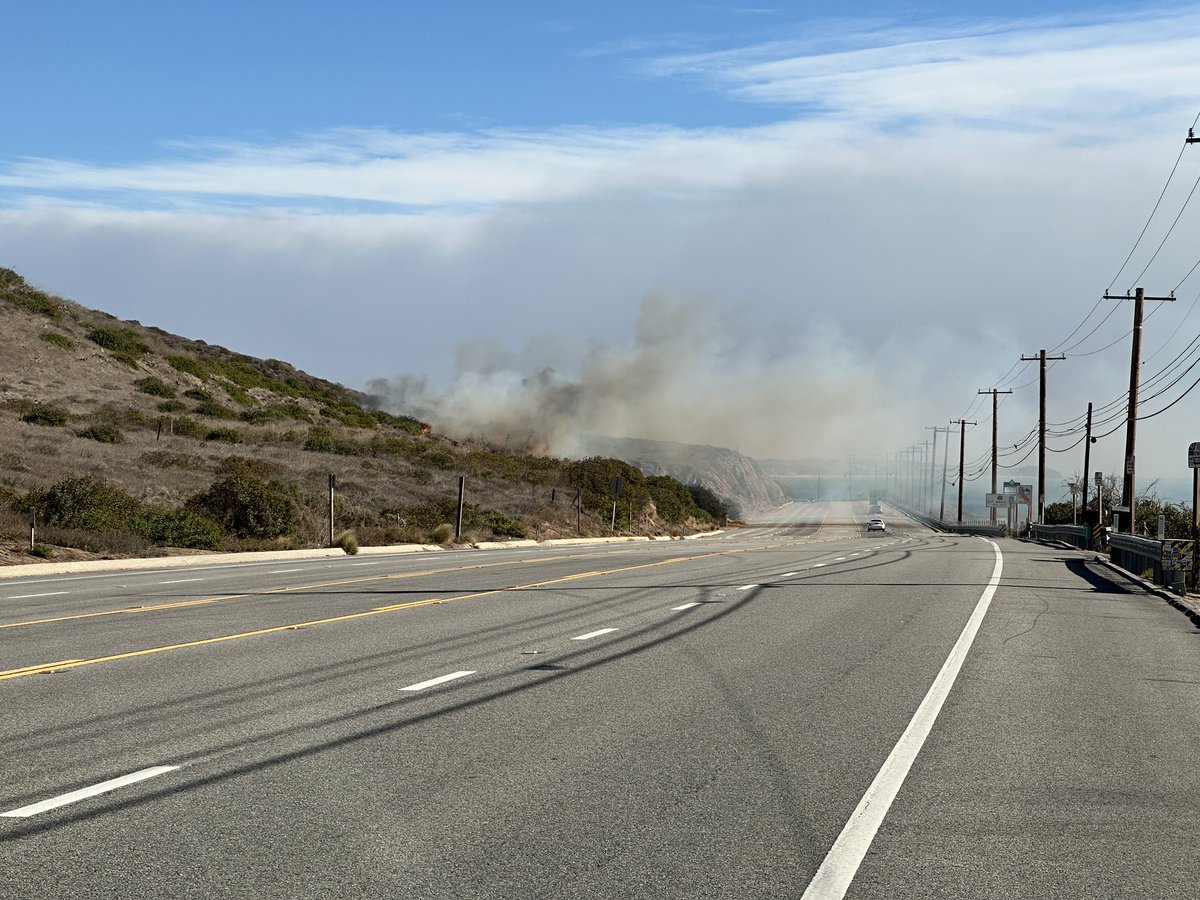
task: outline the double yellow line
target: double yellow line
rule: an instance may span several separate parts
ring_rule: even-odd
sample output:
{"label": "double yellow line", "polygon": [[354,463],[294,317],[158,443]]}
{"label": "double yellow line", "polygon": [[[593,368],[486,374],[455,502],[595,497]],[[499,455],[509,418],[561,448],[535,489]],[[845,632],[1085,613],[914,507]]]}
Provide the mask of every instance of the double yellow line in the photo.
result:
{"label": "double yellow line", "polygon": [[[582,579],[643,569],[732,554],[748,552],[748,548],[673,558],[656,562],[574,574],[545,581],[522,584],[442,598],[434,598],[378,607],[369,610],[203,639],[153,647],[97,657],[36,664],[0,671],[0,680],[21,678],[36,674],[47,674],[102,663],[237,640],[316,626],[356,620],[398,611],[545,587]],[[278,589],[257,594],[239,594],[200,600],[83,614],[0,626],[11,627],[111,615],[184,607],[249,597],[392,579],[417,577],[424,574],[436,574],[461,569],[460,568],[371,577]],[[515,563],[498,563],[493,565],[506,565]]]}

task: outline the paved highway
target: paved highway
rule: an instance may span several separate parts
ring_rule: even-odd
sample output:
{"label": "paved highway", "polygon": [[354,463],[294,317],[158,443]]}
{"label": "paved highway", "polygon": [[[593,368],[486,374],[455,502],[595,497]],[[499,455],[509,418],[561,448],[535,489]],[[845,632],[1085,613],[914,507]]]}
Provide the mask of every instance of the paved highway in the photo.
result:
{"label": "paved highway", "polygon": [[1198,631],[1180,614],[1078,553],[1020,543],[933,534],[885,510],[889,533],[865,535],[866,504],[791,504],[751,528],[697,541],[387,556],[0,580],[0,743],[0,897],[363,897],[479,898],[536,897],[1194,897],[1200,876],[1192,832],[1200,797],[1194,762],[1200,714]]}

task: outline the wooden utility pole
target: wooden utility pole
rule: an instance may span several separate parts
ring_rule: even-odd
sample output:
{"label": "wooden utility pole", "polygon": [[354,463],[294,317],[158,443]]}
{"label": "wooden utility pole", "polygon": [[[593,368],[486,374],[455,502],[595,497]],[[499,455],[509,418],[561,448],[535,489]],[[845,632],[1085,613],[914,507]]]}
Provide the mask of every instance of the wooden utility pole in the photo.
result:
{"label": "wooden utility pole", "polygon": [[1134,303],[1134,320],[1133,324],[1126,441],[1125,468],[1122,497],[1119,524],[1126,533],[1133,533],[1135,525],[1135,466],[1136,432],[1140,363],[1141,338],[1144,300],[1171,302],[1175,300],[1173,293],[1165,297],[1146,297],[1143,288],[1138,287],[1133,295],[1110,295],[1107,291],[1102,299],[1132,299]]}
{"label": "wooden utility pole", "polygon": [[1082,496],[1082,506],[1084,522],[1088,529],[1088,535],[1085,540],[1084,548],[1090,548],[1092,531],[1087,512],[1089,483],[1091,478],[1090,470],[1090,448],[1092,441],[1092,420],[1093,404],[1089,401],[1087,411],[1085,437],[1085,451],[1083,467]]}
{"label": "wooden utility pole", "polygon": [[926,426],[926,429],[934,431],[931,454],[930,455],[929,488],[927,495],[927,503],[926,508],[929,514],[932,514],[934,503],[934,491],[936,459],[936,454],[938,434],[943,431],[948,432],[949,428],[943,428],[939,426]]}
{"label": "wooden utility pole", "polygon": [[[978,390],[977,394],[991,394],[993,399],[992,410],[992,440],[991,463],[991,494],[997,493],[998,479],[998,394],[1012,394],[1011,390],[992,389]],[[991,523],[995,523],[997,514],[994,507],[989,510]]]}
{"label": "wooden utility pole", "polygon": [[964,419],[959,419],[958,422],[960,429],[960,460],[958,480],[958,500],[957,519],[958,523],[962,523],[963,517],[964,476],[965,474],[965,430],[967,425],[977,425],[977,422],[968,422]]}
{"label": "wooden utility pole", "polygon": [[1037,507],[1037,524],[1044,524],[1044,512],[1046,488],[1045,482],[1046,424],[1046,391],[1047,359],[1058,360],[1064,360],[1066,356],[1047,357],[1047,351],[1042,349],[1037,356],[1021,356],[1022,361],[1040,360],[1039,423],[1038,450],[1038,484]]}
{"label": "wooden utility pole", "polygon": [[330,472],[329,477],[329,545],[331,548],[334,544],[334,515],[336,475]]}
{"label": "wooden utility pole", "polygon": [[943,449],[943,460],[942,475],[941,494],[939,518],[941,521],[945,521],[945,503],[946,481],[948,462],[949,435],[951,432],[949,425],[945,430],[947,435],[947,439]]}

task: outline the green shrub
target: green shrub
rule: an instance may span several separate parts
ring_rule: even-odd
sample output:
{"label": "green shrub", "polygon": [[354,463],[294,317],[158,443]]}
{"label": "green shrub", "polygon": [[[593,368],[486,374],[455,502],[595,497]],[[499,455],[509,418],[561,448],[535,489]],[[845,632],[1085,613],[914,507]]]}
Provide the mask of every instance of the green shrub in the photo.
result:
{"label": "green shrub", "polygon": [[292,419],[307,422],[311,421],[311,417],[306,409],[300,404],[295,401],[285,401],[287,402],[269,404],[242,412],[239,418],[251,424],[265,424]]}
{"label": "green shrub", "polygon": [[358,442],[327,427],[318,426],[309,430],[303,446],[305,450],[313,452],[327,452],[353,456],[362,455],[369,452],[369,447]]}
{"label": "green shrub", "polygon": [[294,531],[298,518],[298,504],[294,487],[275,481],[268,482],[244,472],[227,474],[216,481],[205,491],[190,498],[186,505],[189,510],[208,517],[219,524],[225,530],[241,537],[272,538],[290,534]]}
{"label": "green shrub", "polygon": [[687,486],[697,506],[715,519],[720,520],[732,515],[736,515],[736,511],[730,509],[729,505],[708,488],[699,484],[695,484]]}
{"label": "green shrub", "polygon": [[496,510],[475,510],[469,520],[464,510],[464,527],[485,527],[491,530],[496,536],[509,536],[519,538],[526,538],[528,533],[525,527],[519,522]]}
{"label": "green shrub", "polygon": [[256,402],[246,389],[236,384],[230,383],[223,383],[221,386],[227,395],[235,402],[244,406],[250,406]]}
{"label": "green shrub", "polygon": [[167,398],[176,398],[176,389],[160,378],[153,376],[149,376],[144,378],[138,379],[133,382],[136,389],[141,392],[149,395]]}
{"label": "green shrub", "polygon": [[62,305],[49,295],[28,285],[20,275],[11,269],[0,268],[0,297],[16,306],[29,312],[57,320],[61,318],[63,311]]}
{"label": "green shrub", "polygon": [[174,547],[214,550],[220,546],[222,535],[221,527],[209,518],[188,509],[170,510],[151,508],[142,515],[137,524],[137,531],[155,544]]}
{"label": "green shrub", "polygon": [[167,400],[157,405],[157,409],[162,412],[167,413],[181,412],[188,408],[186,404],[179,400]]}
{"label": "green shrub", "polygon": [[359,546],[356,534],[353,530],[349,530],[340,534],[335,542],[335,546],[340,547],[347,555],[356,555],[359,550]]}
{"label": "green shrub", "polygon": [[60,333],[51,331],[45,331],[40,334],[40,339],[46,342],[65,350],[74,350],[77,346],[75,341]]}
{"label": "green shrub", "polygon": [[113,444],[126,444],[126,438],[123,432],[116,426],[107,424],[91,425],[80,433],[80,437],[89,438],[102,443]]}
{"label": "green shrub", "polygon": [[321,414],[338,422],[348,427],[372,429],[378,427],[379,421],[371,411],[365,410],[347,399],[324,404],[320,410]]}
{"label": "green shrub", "polygon": [[679,524],[689,518],[708,518],[708,514],[699,508],[687,486],[669,476],[648,476],[645,480],[646,488],[660,517],[669,524]]}
{"label": "green shrub", "polygon": [[209,392],[199,388],[190,388],[183,391],[183,396],[187,398],[203,402],[213,402],[216,398]]}
{"label": "green shrub", "polygon": [[67,422],[68,416],[65,410],[48,404],[36,404],[27,411],[22,417],[22,421],[31,424],[46,426],[64,426]]}
{"label": "green shrub", "polygon": [[238,444],[242,442],[241,432],[234,428],[217,428],[209,431],[205,437],[205,441],[213,441],[234,444]]}
{"label": "green shrub", "polygon": [[250,477],[262,480],[269,480],[282,472],[283,467],[277,463],[267,460],[241,456],[229,456],[222,460],[218,467],[218,474]]}
{"label": "green shrub", "polygon": [[214,399],[210,398],[197,404],[194,411],[198,414],[210,417],[228,420],[237,419],[238,415],[236,411],[222,405]]}
{"label": "green shrub", "polygon": [[52,486],[40,499],[40,506],[47,522],[61,527],[99,531],[128,531],[140,512],[140,502],[111,483],[88,476],[65,479]]}
{"label": "green shrub", "polygon": [[433,532],[433,539],[435,543],[444,545],[450,542],[454,535],[454,527],[447,523],[437,525]]}
{"label": "green shrub", "polygon": [[49,559],[53,557],[54,553],[53,548],[42,544],[36,544],[27,551],[30,555],[44,559]]}
{"label": "green shrub", "polygon": [[195,357],[178,355],[169,355],[165,357],[168,364],[177,370],[194,376],[202,381],[207,381],[210,376],[209,371],[202,360]]}
{"label": "green shrub", "polygon": [[198,420],[188,416],[174,417],[168,431],[179,436],[199,438],[206,437],[209,431],[208,427],[203,423]]}
{"label": "green shrub", "polygon": [[150,347],[141,341],[135,333],[128,329],[93,328],[88,333],[87,337],[92,341],[110,352],[112,358],[136,369],[140,357],[150,352]]}

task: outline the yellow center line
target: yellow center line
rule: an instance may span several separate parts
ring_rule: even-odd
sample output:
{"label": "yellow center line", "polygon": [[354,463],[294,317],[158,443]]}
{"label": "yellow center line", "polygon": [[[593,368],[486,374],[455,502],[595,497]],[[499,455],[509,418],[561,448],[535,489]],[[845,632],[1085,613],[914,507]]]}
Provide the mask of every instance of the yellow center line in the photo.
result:
{"label": "yellow center line", "polygon": [[[748,552],[745,548],[681,557],[601,571],[574,574],[550,580],[506,587],[442,598],[434,598],[375,608],[367,611],[352,613],[209,638],[154,647],[97,657],[31,665],[16,669],[0,671],[0,681],[19,678],[50,669],[61,671],[106,662],[121,660],[182,649],[202,646],[315,626],[356,620],[396,611],[540,588],[575,580],[727,555]],[[383,580],[379,577],[364,580]]]}
{"label": "yellow center line", "polygon": [[502,562],[434,569],[408,573],[400,573],[316,583],[280,588],[157,604],[134,606],[7,623],[0,623],[0,630],[120,615],[127,615],[221,603],[233,600],[267,596],[392,579],[396,580],[489,568],[560,560],[574,558],[570,556],[559,556],[538,560],[513,560]]}

